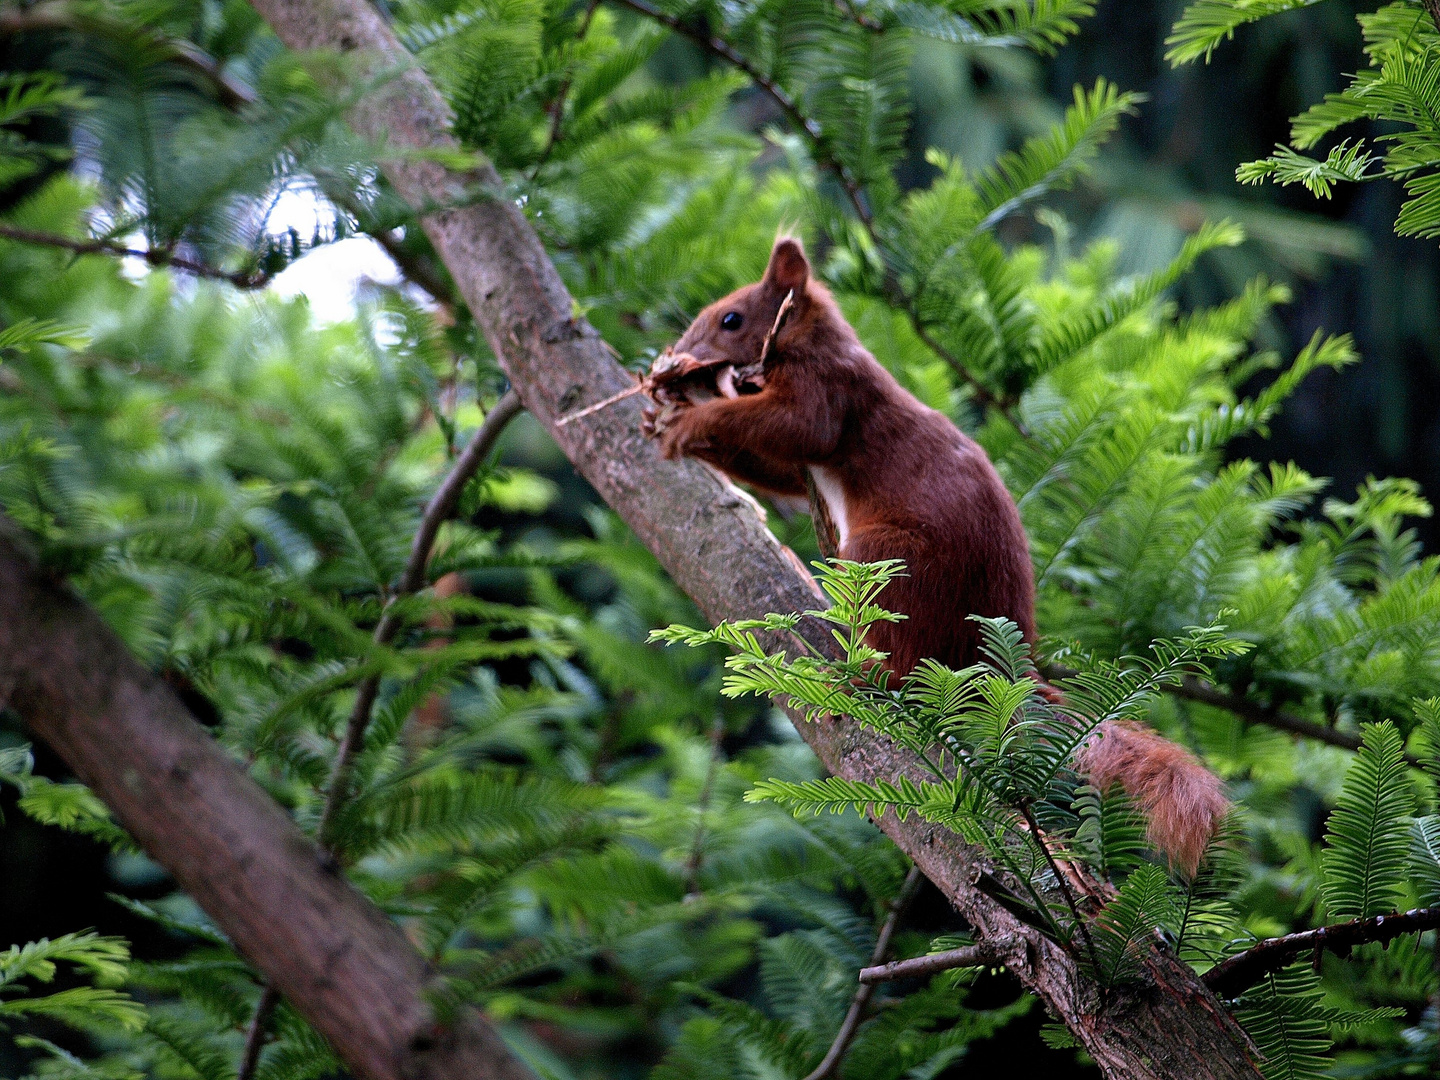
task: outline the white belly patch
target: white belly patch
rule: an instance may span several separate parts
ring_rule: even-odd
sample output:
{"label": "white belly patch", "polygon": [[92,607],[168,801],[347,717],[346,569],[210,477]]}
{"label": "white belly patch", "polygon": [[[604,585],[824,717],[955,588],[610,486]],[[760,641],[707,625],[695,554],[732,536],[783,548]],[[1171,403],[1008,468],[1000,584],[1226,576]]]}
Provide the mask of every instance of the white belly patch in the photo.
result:
{"label": "white belly patch", "polygon": [[810,470],[817,492],[824,501],[829,515],[838,535],[839,546],[844,547],[848,537],[848,521],[843,490],[838,478],[834,472],[822,466],[810,466]]}

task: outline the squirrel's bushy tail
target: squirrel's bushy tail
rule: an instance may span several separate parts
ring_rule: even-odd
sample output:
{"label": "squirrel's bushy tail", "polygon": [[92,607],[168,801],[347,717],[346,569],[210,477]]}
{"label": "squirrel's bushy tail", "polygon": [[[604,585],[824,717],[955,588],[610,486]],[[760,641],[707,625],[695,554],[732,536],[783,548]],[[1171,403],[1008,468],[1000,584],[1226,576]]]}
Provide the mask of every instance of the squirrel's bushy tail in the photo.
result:
{"label": "squirrel's bushy tail", "polygon": [[1076,765],[1095,787],[1103,791],[1118,783],[1147,817],[1149,842],[1168,857],[1173,867],[1188,877],[1193,877],[1210,842],[1230,807],[1219,780],[1190,751],[1137,722],[1114,721],[1102,724],[1077,758]]}

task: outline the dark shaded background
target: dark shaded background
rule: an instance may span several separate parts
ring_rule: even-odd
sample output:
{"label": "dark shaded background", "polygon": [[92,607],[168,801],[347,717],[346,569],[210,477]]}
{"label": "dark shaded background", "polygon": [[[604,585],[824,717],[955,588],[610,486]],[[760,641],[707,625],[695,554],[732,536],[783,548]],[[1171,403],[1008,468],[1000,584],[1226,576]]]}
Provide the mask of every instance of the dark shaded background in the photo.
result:
{"label": "dark shaded background", "polygon": [[[1280,312],[1286,343],[1278,346],[1289,356],[1319,328],[1353,333],[1364,360],[1345,372],[1319,371],[1288,401],[1268,440],[1252,438],[1231,447],[1236,455],[1295,461],[1314,475],[1332,477],[1329,493],[1348,500],[1366,476],[1405,476],[1417,480],[1431,499],[1440,498],[1440,243],[1396,237],[1391,229],[1404,195],[1399,185],[1386,181],[1338,188],[1332,202],[1313,199],[1303,188],[1242,187],[1233,180],[1237,163],[1266,155],[1288,135],[1290,118],[1345,84],[1344,75],[1365,66],[1355,14],[1377,5],[1334,0],[1244,27],[1209,62],[1173,69],[1163,58],[1165,37],[1184,6],[1176,1],[1103,0],[1079,37],[1057,57],[1049,73],[1050,89],[1058,96],[1100,74],[1150,95],[1150,101],[1123,131],[1124,168],[1102,170],[1102,180],[1113,193],[1132,187],[1166,193],[1177,218],[1187,213],[1186,195],[1194,195],[1208,211],[1221,199],[1315,215],[1352,227],[1367,250],[1363,259],[1326,258],[1320,274],[1283,276],[1295,289],[1295,302]],[[1433,519],[1416,523],[1427,550],[1440,549],[1440,524]],[[1191,292],[1209,293],[1219,282],[1191,282]],[[1377,133],[1347,129],[1344,135]]]}

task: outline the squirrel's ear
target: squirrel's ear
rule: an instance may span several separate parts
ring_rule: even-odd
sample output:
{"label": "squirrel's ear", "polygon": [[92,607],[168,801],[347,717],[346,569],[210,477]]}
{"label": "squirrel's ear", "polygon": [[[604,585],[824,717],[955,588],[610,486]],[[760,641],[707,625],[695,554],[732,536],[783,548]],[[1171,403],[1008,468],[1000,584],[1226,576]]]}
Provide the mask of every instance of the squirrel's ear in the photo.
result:
{"label": "squirrel's ear", "polygon": [[783,291],[802,291],[809,277],[810,267],[801,243],[797,238],[781,237],[775,244],[763,279]]}

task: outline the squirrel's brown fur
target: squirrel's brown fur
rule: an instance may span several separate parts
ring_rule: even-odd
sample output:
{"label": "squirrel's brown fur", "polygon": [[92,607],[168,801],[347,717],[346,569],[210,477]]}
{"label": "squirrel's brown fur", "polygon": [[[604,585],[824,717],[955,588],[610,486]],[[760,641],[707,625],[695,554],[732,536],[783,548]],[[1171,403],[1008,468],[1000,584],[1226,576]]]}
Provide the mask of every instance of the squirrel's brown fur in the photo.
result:
{"label": "squirrel's brown fur", "polygon": [[[826,289],[814,280],[799,240],[779,238],[763,278],[704,309],[673,348],[702,365],[744,367],[766,357],[756,392],[708,400],[683,408],[658,431],[666,457],[698,456],[741,481],[776,494],[803,497],[813,484],[838,529],[839,556],[856,561],[905,560],[906,574],[887,585],[878,602],[908,618],[872,627],[868,643],[889,654],[888,666],[902,676],[927,656],[958,670],[978,661],[980,637],[970,614],[1013,619],[1029,642],[1035,639],[1034,580],[1027,540],[1015,503],[982,448],[940,413],[921,404],[864,348]],[[1149,815],[1151,840],[1180,869],[1192,873],[1226,806],[1218,781],[1187,751],[1137,724],[1106,724],[1085,752],[1082,763],[1098,786],[1119,782]],[[788,295],[791,309],[780,318]]]}
{"label": "squirrel's brown fur", "polygon": [[1167,855],[1173,867],[1189,878],[1195,875],[1208,845],[1230,808],[1219,779],[1186,749],[1137,722],[1119,721],[1103,723],[1075,761],[1078,770],[1087,775],[1094,786],[1103,790],[1119,784],[1147,816],[1149,843]]}

